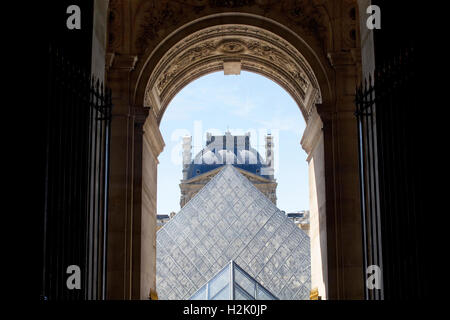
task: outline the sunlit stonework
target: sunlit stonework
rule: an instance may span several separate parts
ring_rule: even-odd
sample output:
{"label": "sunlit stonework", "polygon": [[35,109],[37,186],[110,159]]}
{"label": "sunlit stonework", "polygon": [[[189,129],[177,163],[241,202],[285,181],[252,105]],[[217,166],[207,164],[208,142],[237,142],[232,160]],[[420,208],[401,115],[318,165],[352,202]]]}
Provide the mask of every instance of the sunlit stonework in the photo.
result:
{"label": "sunlit stonework", "polygon": [[[145,104],[152,107],[158,119],[162,117],[166,107],[178,91],[188,83],[202,75],[216,71],[224,70],[224,65],[230,59],[240,62],[242,70],[260,73],[277,82],[289,92],[301,107],[303,113],[306,119],[315,103],[321,103],[320,89],[314,73],[304,57],[293,47],[274,34],[255,27],[239,25],[228,25],[218,27],[208,28],[192,35],[176,45],[168,52],[155,69],[148,82],[145,97]],[[197,73],[201,65],[201,73]]]}

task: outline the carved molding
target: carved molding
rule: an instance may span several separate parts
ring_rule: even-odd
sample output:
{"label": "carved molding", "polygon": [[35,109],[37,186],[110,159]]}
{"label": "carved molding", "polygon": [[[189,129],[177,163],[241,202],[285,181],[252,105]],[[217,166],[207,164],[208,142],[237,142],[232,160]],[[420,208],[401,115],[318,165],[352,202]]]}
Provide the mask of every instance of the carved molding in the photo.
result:
{"label": "carved molding", "polygon": [[107,71],[112,68],[114,61],[115,57],[115,53],[107,52],[105,58],[105,68]]}
{"label": "carved molding", "polygon": [[211,7],[230,8],[236,8],[246,6],[250,6],[256,3],[258,1],[253,0],[210,0],[209,2],[211,6]]}
{"label": "carved molding", "polygon": [[163,150],[165,146],[165,144],[158,125],[157,126],[156,120],[152,112],[150,112],[146,118],[143,129],[144,135],[144,143],[147,144],[148,148],[152,153],[157,163],[159,163],[157,159],[160,154]]}
{"label": "carved molding", "polygon": [[323,123],[316,109],[314,109],[307,123],[307,126],[304,132],[300,143],[302,147],[308,155],[307,160],[309,162],[312,156],[314,150],[316,146],[319,141],[319,137],[322,132]]}
{"label": "carved molding", "polygon": [[286,0],[281,2],[281,12],[294,24],[301,27],[306,31],[322,41],[325,41],[331,34],[330,21],[330,17],[326,8],[326,0]]}
{"label": "carved molding", "polygon": [[149,114],[149,112],[150,108],[146,107],[133,107],[132,110],[131,110],[134,116],[135,127],[136,126],[140,126],[141,128],[144,124]]}
{"label": "carved molding", "polygon": [[305,117],[307,117],[315,103],[321,103],[321,97],[318,82],[311,68],[304,57],[291,45],[273,33],[255,27],[240,25],[223,25],[209,28],[200,31],[189,36],[172,47],[156,66],[147,84],[144,105],[152,107],[158,120],[160,120],[168,104],[178,91],[190,82],[202,75],[216,71],[223,70],[223,62],[232,60],[241,62],[242,70],[252,71],[264,75],[278,83],[288,91],[300,106]]}
{"label": "carved molding", "polygon": [[354,53],[354,51],[343,51],[339,52],[329,52],[327,56],[329,60],[331,65],[334,67],[336,67],[348,65],[354,65],[357,61],[356,62],[357,57]]}
{"label": "carved molding", "polygon": [[135,55],[130,55],[114,54],[110,69],[122,70],[127,71],[131,71],[135,69],[136,64],[139,58]]}

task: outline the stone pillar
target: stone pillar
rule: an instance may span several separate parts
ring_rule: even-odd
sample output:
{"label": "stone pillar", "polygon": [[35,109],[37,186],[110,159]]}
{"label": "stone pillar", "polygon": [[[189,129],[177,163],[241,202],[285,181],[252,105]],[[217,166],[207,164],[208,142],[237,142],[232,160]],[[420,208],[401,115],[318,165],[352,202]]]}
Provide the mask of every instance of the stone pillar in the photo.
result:
{"label": "stone pillar", "polygon": [[273,152],[274,148],[273,137],[270,133],[265,138],[265,142],[266,142],[265,146],[266,150],[266,163],[268,167],[264,169],[264,174],[269,176],[270,180],[274,178],[274,156]]}
{"label": "stone pillar", "polygon": [[188,168],[192,158],[192,151],[191,153],[192,147],[192,137],[190,136],[184,136],[183,139],[183,179],[186,180],[188,179]]}
{"label": "stone pillar", "polygon": [[142,204],[143,184],[143,169],[144,165],[143,161],[144,147],[143,149],[144,139],[144,131],[143,127],[149,113],[149,109],[142,107],[133,107],[134,123],[134,136],[133,177],[133,214],[130,222],[131,226],[131,252],[132,256],[131,265],[131,299],[141,299],[146,298],[141,295],[141,285],[142,271],[141,263],[145,258],[142,253],[146,246],[140,230],[145,229],[145,225],[142,225],[144,212]]}
{"label": "stone pillar", "polygon": [[356,55],[351,51],[341,51],[328,54],[330,62],[335,71],[336,96],[335,105],[320,105],[317,109],[323,123],[324,152],[325,158],[327,229],[328,299],[364,299],[362,241],[360,206],[358,152],[357,124],[355,114],[354,96],[360,70],[356,67],[359,63],[355,59]]}
{"label": "stone pillar", "polygon": [[328,295],[328,283],[327,242],[326,196],[326,188],[324,150],[323,124],[315,107],[308,121],[306,129],[301,140],[301,144],[308,156],[307,160],[309,168],[309,182],[310,228],[309,232],[311,251],[311,288],[316,289],[321,299],[327,299]]}
{"label": "stone pillar", "polygon": [[134,68],[137,58],[129,55],[108,55],[112,58],[107,71],[108,86],[112,89],[113,111],[111,127],[110,200],[108,229],[108,254],[107,277],[107,299],[131,299],[133,295],[133,259],[137,259],[133,255],[133,230],[139,222],[134,207],[134,200],[135,179],[134,170],[136,169],[135,152],[140,152],[139,139],[136,135],[135,120],[135,109],[130,106],[129,91],[130,73]]}
{"label": "stone pillar", "polygon": [[156,233],[157,222],[156,218],[157,214],[157,165],[159,164],[158,157],[163,150],[164,144],[154,113],[151,111],[144,125],[143,150],[141,161],[142,165],[142,204],[141,208],[142,212],[141,233],[141,250],[140,273],[140,299],[148,299],[150,295],[154,297],[157,291],[156,284]]}

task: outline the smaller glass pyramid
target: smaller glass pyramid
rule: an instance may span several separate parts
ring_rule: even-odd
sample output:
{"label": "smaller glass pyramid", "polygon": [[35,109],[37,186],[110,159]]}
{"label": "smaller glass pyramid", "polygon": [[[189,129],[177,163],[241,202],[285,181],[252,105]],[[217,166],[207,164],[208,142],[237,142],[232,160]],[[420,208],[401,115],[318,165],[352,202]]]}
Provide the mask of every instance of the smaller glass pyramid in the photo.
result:
{"label": "smaller glass pyramid", "polygon": [[189,300],[278,300],[278,298],[273,295],[232,260],[228,264],[199,289]]}

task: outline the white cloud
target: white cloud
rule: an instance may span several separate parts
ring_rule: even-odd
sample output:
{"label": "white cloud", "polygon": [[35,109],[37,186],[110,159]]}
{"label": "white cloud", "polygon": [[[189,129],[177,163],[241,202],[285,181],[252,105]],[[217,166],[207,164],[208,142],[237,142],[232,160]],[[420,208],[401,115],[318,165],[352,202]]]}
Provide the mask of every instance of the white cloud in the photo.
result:
{"label": "white cloud", "polygon": [[258,123],[266,129],[277,129],[281,131],[287,131],[292,132],[296,134],[301,134],[304,130],[304,126],[302,126],[302,124],[298,119],[291,116],[281,117],[283,116],[276,116],[268,120],[257,120],[257,124]]}
{"label": "white cloud", "polygon": [[246,117],[256,108],[256,104],[247,97],[244,102],[238,98],[234,96],[230,96],[232,97],[227,97],[229,98],[225,100],[225,104],[233,108],[234,108],[231,112],[236,115],[240,117]]}

